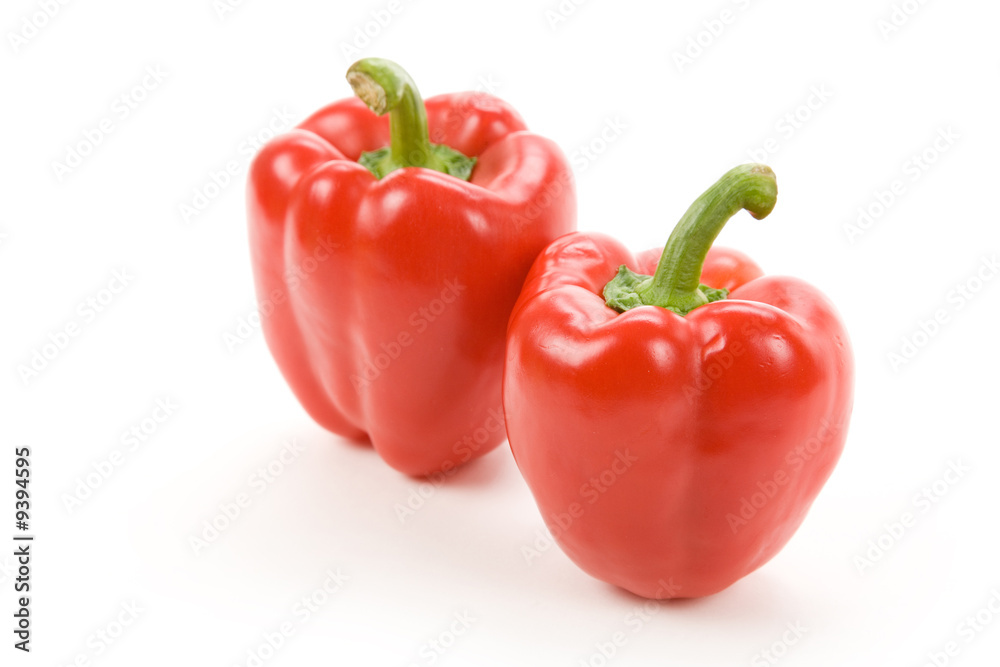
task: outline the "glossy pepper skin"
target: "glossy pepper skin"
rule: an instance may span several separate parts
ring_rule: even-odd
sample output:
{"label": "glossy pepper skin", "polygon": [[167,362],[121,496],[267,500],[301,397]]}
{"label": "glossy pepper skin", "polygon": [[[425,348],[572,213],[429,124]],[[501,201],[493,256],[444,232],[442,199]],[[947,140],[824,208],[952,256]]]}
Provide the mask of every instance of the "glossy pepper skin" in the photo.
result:
{"label": "glossy pepper skin", "polygon": [[[767,276],[743,253],[717,248],[704,252],[718,233],[716,229],[687,267],[689,282],[729,290],[728,296],[696,307],[683,316],[657,305],[639,305],[620,313],[605,304],[606,287],[622,264],[643,275],[658,272],[661,250],[634,255],[610,237],[576,232],[554,241],[535,261],[510,320],[504,386],[508,436],[515,459],[556,542],[577,565],[593,576],[647,598],[700,597],[720,591],[770,560],[793,535],[841,455],[852,405],[853,363],[847,334],[832,304],[816,289],[796,278]],[[765,217],[774,203],[773,173],[764,166],[747,166],[722,177],[721,204],[725,220],[741,207]],[[678,248],[691,254],[693,244],[671,238],[663,255]],[[748,180],[769,190],[744,196]],[[693,216],[708,216],[703,206]]]}
{"label": "glossy pepper skin", "polygon": [[[358,98],[330,104],[263,147],[251,166],[247,202],[253,267],[264,335],[280,370],[305,410],[324,428],[353,440],[369,440],[381,457],[398,471],[417,476],[451,469],[498,446],[505,438],[500,392],[506,322],[532,261],[548,242],[575,228],[575,197],[569,164],[555,143],[527,131],[521,117],[501,99],[482,93],[459,93],[422,100],[402,97],[414,115],[427,110],[423,141],[429,138],[476,159],[469,181],[428,168],[404,165],[379,178],[357,161],[363,152],[375,150],[414,138],[413,118],[378,117]],[[375,75],[401,73],[372,58]],[[351,84],[377,98],[364,74]],[[401,159],[413,156],[411,145]]]}

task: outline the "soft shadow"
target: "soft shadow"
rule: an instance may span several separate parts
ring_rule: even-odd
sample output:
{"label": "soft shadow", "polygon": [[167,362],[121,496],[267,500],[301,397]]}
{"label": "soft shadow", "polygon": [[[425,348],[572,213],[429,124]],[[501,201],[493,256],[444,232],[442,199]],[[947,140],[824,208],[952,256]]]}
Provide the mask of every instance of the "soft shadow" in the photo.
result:
{"label": "soft shadow", "polygon": [[604,582],[599,582],[606,594],[625,605],[655,604],[659,611],[699,615],[710,614],[713,619],[725,623],[743,624],[779,612],[787,607],[789,597],[794,597],[798,591],[787,588],[787,581],[774,576],[766,566],[752,572],[723,590],[711,595],[697,598],[679,598],[663,600],[652,600]]}
{"label": "soft shadow", "polygon": [[511,457],[510,450],[505,441],[494,450],[489,452],[445,473],[437,473],[422,477],[412,478],[417,481],[425,481],[455,488],[483,488],[497,478],[504,463],[503,456]]}

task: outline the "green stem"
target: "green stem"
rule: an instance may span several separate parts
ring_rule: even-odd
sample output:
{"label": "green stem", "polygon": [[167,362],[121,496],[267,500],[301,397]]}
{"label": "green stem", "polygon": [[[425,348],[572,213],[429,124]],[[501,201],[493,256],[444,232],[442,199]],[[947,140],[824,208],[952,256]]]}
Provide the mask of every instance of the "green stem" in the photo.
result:
{"label": "green stem", "polygon": [[656,305],[683,315],[700,306],[725,297],[726,290],[715,290],[699,283],[705,257],[712,244],[728,220],[741,209],[745,209],[758,219],[766,217],[772,210],[776,202],[777,188],[774,174],[770,167],[758,164],[746,164],[730,170],[694,202],[675,227],[666,244],[654,277],[636,275],[623,266],[616,277],[604,288],[608,306],[620,311],[641,305]]}
{"label": "green stem", "polygon": [[347,79],[355,93],[378,116],[389,112],[390,136],[390,147],[365,153],[358,160],[379,178],[398,169],[409,167],[421,167],[436,170],[468,181],[476,158],[469,158],[446,146],[430,144],[425,106],[416,85],[406,71],[393,61],[379,58],[365,58],[354,63],[347,72]]}

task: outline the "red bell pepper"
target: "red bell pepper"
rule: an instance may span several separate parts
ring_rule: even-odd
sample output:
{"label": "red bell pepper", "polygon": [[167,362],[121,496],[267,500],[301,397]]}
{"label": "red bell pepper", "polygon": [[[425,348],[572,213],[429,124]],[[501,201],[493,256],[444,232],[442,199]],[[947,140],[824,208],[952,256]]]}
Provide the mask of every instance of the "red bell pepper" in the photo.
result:
{"label": "red bell pepper", "polygon": [[796,278],[764,276],[758,266],[739,252],[709,249],[725,222],[743,207],[759,219],[771,213],[777,193],[773,171],[762,165],[745,165],[730,171],[691,206],[662,250],[634,256],[610,237],[574,232],[555,241],[535,261],[510,320],[503,392],[510,447],[554,538],[573,561],[593,576],[649,598],[696,597],[715,593],[768,562],[792,536],[839,459],[852,406],[853,364],[848,336],[832,304],[813,287]]}
{"label": "red bell pepper", "polygon": [[264,336],[282,373],[306,411],[324,428],[351,439],[368,440],[391,466],[412,476],[447,471],[497,446],[505,439],[500,393],[506,322],[532,261],[546,244],[575,227],[575,196],[569,164],[555,143],[527,131],[521,117],[501,99],[477,92],[442,95],[423,102],[412,80],[397,64],[379,59],[363,59],[350,68],[347,78],[360,98],[332,103],[263,147],[251,166],[248,190],[249,235]]}

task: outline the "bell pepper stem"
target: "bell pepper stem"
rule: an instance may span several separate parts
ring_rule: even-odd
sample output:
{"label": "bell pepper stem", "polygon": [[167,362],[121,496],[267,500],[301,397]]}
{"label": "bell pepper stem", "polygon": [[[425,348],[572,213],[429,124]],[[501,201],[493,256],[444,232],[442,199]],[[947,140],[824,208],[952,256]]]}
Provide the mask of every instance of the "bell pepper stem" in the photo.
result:
{"label": "bell pepper stem", "polygon": [[365,58],[356,62],[348,69],[347,79],[356,95],[378,116],[389,112],[390,148],[364,153],[358,161],[380,178],[398,169],[408,167],[420,167],[432,169],[468,180],[476,158],[469,158],[446,146],[430,144],[425,105],[415,83],[408,73],[395,62],[380,58]]}
{"label": "bell pepper stem", "polygon": [[730,170],[694,202],[674,228],[666,244],[653,277],[635,274],[623,266],[616,277],[606,286],[604,292],[609,306],[621,312],[640,305],[652,305],[666,308],[683,316],[699,306],[724,298],[729,293],[700,284],[700,277],[707,253],[728,220],[741,209],[746,209],[754,218],[762,219],[771,212],[776,202],[777,190],[775,176],[770,167],[759,164],[745,164]]}
{"label": "bell pepper stem", "polygon": [[431,158],[430,145],[426,114],[422,98],[413,80],[405,70],[393,61],[379,58],[366,58],[356,62],[348,70],[347,79],[355,93],[376,115],[390,114],[391,157],[398,166],[426,166]]}

